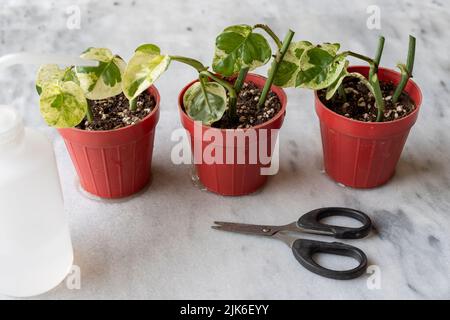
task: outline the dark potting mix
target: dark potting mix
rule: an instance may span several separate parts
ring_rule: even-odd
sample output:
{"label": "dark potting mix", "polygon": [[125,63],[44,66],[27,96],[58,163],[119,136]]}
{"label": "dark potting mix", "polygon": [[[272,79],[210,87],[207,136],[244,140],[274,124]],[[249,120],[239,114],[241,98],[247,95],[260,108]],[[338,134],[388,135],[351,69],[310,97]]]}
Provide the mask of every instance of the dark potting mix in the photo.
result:
{"label": "dark potting mix", "polygon": [[[375,102],[375,98],[368,88],[358,79],[349,79],[344,80],[343,85],[345,93],[345,99],[341,98],[337,92],[331,100],[325,100],[326,89],[318,91],[319,98],[323,104],[333,111],[348,118],[365,122],[375,122],[377,117],[378,111]],[[408,94],[403,91],[395,105],[392,100],[396,86],[391,82],[380,82],[381,90],[385,106],[382,122],[397,120],[405,117],[413,111],[414,111],[416,106]]]}
{"label": "dark potting mix", "polygon": [[222,118],[222,119],[212,124],[212,127],[224,129],[250,128],[268,121],[274,117],[281,110],[281,101],[275,93],[271,91],[268,93],[267,98],[263,107],[258,110],[258,104],[259,98],[263,90],[250,81],[249,83],[244,83],[240,92],[237,98],[236,110],[237,118],[235,119],[231,119],[226,112]]}
{"label": "dark potting mix", "polygon": [[129,101],[123,93],[109,98],[97,100],[88,100],[88,103],[91,108],[93,115],[93,120],[90,124],[86,118],[75,128],[86,130],[91,130],[95,131],[106,130],[111,130],[133,125],[147,116],[156,107],[156,100],[151,94],[144,90],[136,99],[136,109],[132,112],[129,107]]}

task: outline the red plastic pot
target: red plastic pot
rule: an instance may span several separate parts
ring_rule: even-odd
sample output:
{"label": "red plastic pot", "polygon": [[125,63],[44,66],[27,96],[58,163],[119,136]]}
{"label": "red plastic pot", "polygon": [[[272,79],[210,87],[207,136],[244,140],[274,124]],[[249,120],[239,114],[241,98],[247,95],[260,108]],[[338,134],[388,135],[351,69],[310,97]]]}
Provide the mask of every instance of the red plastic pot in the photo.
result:
{"label": "red plastic pot", "polygon": [[151,165],[155,132],[155,128],[159,119],[159,109],[160,97],[156,88],[152,86],[148,89],[150,93],[156,100],[156,106],[149,115],[134,125],[114,130],[98,131],[89,131],[72,128],[58,129],[64,140],[78,175],[80,183],[84,190],[99,197],[108,199],[127,197],[143,189],[149,183],[151,172]]}
{"label": "red plastic pot", "polygon": [[[211,145],[221,150],[223,157],[223,163],[196,163],[196,167],[198,176],[203,185],[210,191],[223,195],[232,196],[236,196],[249,194],[257,190],[267,182],[268,175],[261,174],[261,169],[269,167],[271,164],[261,160],[258,155],[257,161],[250,161],[249,149],[253,148],[257,148],[259,155],[260,145],[266,145],[267,154],[271,159],[273,147],[284,119],[286,111],[287,98],[285,93],[280,87],[272,86],[271,90],[277,94],[281,102],[282,107],[276,116],[269,121],[252,128],[256,132],[258,148],[251,144],[247,138],[244,144],[227,144],[226,133],[230,132],[238,134],[245,134],[246,129],[222,129],[212,128],[208,126],[200,125],[199,128],[200,135],[194,135],[194,121],[185,112],[183,104],[183,98],[187,89],[198,80],[190,82],[179,94],[179,110],[182,124],[190,135],[191,149],[195,156],[195,145],[200,146],[202,156],[205,149]],[[246,82],[252,82],[261,88],[265,85],[266,78],[255,74],[249,74],[246,78]],[[222,141],[215,141],[215,139],[203,139],[203,133],[208,130],[212,130],[213,134],[222,135]],[[233,149],[234,159],[233,163],[226,163],[226,153]],[[245,155],[245,163],[238,163],[237,156],[240,151]],[[272,134],[272,129],[276,129]]]}
{"label": "red plastic pot", "polygon": [[[422,100],[421,92],[417,84],[409,80],[404,90],[408,93],[416,105],[416,109],[406,117],[394,121],[375,123],[362,122],[347,118],[336,113],[327,108],[320,100],[316,91],[315,98],[315,108],[320,121],[323,149],[325,171],[334,180],[347,186],[358,188],[373,188],[384,184],[394,175],[396,166],[411,128],[417,119]],[[391,81],[395,84],[399,83],[401,76],[398,72],[380,67],[378,74],[380,81]],[[367,77],[370,68],[363,66],[353,66],[348,69],[352,72],[358,72]]]}

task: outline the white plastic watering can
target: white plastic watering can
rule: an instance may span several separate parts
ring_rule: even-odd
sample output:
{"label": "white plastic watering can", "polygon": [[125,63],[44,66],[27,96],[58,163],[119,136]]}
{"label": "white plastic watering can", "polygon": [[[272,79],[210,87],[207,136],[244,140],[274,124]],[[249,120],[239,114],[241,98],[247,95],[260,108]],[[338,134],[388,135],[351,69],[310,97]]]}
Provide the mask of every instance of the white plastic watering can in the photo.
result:
{"label": "white plastic watering can", "polygon": [[[66,276],[72,267],[73,253],[67,217],[65,215],[61,188],[52,144],[42,133],[34,129],[24,127],[21,116],[14,108],[0,104],[0,294],[17,297],[26,297],[41,294],[58,285]],[[14,64],[42,64],[49,63],[69,65],[76,64],[90,65],[90,61],[58,55],[38,55],[27,53],[18,53],[0,57],[0,71]]]}

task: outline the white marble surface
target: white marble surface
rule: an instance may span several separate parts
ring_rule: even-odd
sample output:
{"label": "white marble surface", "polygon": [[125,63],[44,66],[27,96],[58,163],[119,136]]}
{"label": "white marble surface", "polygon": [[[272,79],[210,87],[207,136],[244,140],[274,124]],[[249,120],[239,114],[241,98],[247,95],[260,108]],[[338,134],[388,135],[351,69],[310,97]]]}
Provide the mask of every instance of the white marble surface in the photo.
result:
{"label": "white marble surface", "polygon": [[[43,128],[54,141],[72,233],[76,264],[82,269],[82,286],[81,290],[70,290],[63,284],[39,298],[46,299],[136,298],[253,299],[278,298],[295,299],[450,298],[450,107],[450,68],[448,31],[450,27],[450,7],[447,1],[247,1],[123,1],[45,1],[3,0],[0,5],[0,55],[20,51],[77,54],[88,46],[106,46],[128,59],[136,46],[145,42],[156,42],[167,52],[195,57],[209,63],[215,36],[224,26],[240,23],[269,23],[282,37],[288,26],[296,31],[296,39],[342,42],[342,47],[368,54],[373,52],[380,32],[388,38],[382,64],[391,67],[405,58],[409,32],[417,36],[415,78],[423,90],[424,99],[420,117],[409,138],[395,176],[389,184],[376,190],[364,191],[342,188],[331,181],[322,172],[321,141],[311,93],[303,90],[288,90],[289,99],[287,116],[281,135],[281,170],[258,194],[237,198],[225,198],[199,190],[190,182],[190,166],[171,164],[171,132],[180,127],[176,104],[178,91],[196,75],[184,66],[176,65],[156,84],[162,96],[161,113],[154,150],[153,183],[146,192],[126,202],[100,202],[87,199],[76,189],[74,170],[61,140],[53,130],[46,128],[38,113],[38,98],[34,89],[35,67],[15,67],[0,74],[0,103],[10,103],[24,112],[27,125]],[[353,281],[343,282],[321,278],[300,267],[283,243],[255,237],[222,233],[208,228],[214,220],[230,220],[250,223],[281,224],[296,220],[304,212],[321,206],[350,206],[370,213],[379,232],[367,238],[350,242],[367,252],[371,264],[378,265],[381,271],[381,289],[371,291],[367,286],[368,275]],[[369,30],[366,26],[366,6],[376,3],[381,7],[381,30]],[[82,19],[80,30],[67,30],[65,9],[73,4],[79,4]]]}

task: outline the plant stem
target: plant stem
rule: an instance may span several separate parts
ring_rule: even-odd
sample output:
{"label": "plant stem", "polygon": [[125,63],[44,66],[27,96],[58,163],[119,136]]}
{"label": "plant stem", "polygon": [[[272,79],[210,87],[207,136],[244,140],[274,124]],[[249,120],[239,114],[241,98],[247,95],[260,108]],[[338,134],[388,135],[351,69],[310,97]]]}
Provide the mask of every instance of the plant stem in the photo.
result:
{"label": "plant stem", "polygon": [[378,73],[378,67],[380,63],[381,58],[384,47],[385,39],[383,36],[380,36],[376,53],[374,60],[374,64],[372,65],[371,65],[369,73],[369,79],[371,79],[373,75]]}
{"label": "plant stem", "polygon": [[237,118],[236,111],[237,95],[235,89],[232,84],[231,84],[227,81],[219,77],[207,70],[204,70],[199,73],[200,78],[209,78],[213,80],[221,85],[227,90],[229,97],[229,116],[233,119]]}
{"label": "plant stem", "polygon": [[375,98],[377,109],[377,116],[376,121],[378,122],[382,122],[383,118],[384,110],[384,101],[383,99],[379,81],[378,76],[376,73],[372,76],[371,80],[369,80],[373,87],[373,93]]}
{"label": "plant stem", "polygon": [[129,100],[129,109],[132,111],[136,111],[137,107],[137,96],[136,98]]}
{"label": "plant stem", "polygon": [[367,62],[372,65],[373,63],[374,65],[374,60],[373,60],[369,57],[363,55],[350,51],[346,51],[342,53],[342,54],[355,57],[356,58],[360,59]]}
{"label": "plant stem", "polygon": [[345,102],[347,101],[346,95],[342,82],[341,84],[338,88],[338,93],[340,98]]}
{"label": "plant stem", "polygon": [[414,64],[415,55],[416,39],[414,36],[410,35],[409,38],[409,43],[407,61],[407,65],[406,63],[407,70],[410,76],[412,77],[412,73]]}
{"label": "plant stem", "polygon": [[[206,82],[209,80],[206,77],[199,74],[199,81],[201,85],[203,95],[206,97],[207,97]],[[205,99],[210,112],[211,112],[211,107],[208,99]]]}
{"label": "plant stem", "polygon": [[[356,77],[362,81],[369,89],[374,96],[376,104],[377,109],[377,117],[376,121],[378,122],[382,121],[384,110],[384,103],[378,77],[376,72],[367,79],[359,73],[351,73],[348,75]],[[375,70],[378,66],[375,60],[363,55],[350,51],[346,51],[345,54],[358,58],[365,61],[369,63],[371,70]],[[379,48],[381,43],[384,47],[384,40],[380,39]],[[381,58],[382,48],[379,57]],[[378,58],[378,51],[377,56]]]}
{"label": "plant stem", "polygon": [[377,117],[376,121],[378,122],[382,121],[382,117],[384,112],[384,101],[383,101],[381,89],[379,83],[378,76],[375,74],[373,75],[371,80],[366,79],[364,76],[359,73],[355,72],[353,72],[348,74],[348,76],[351,76],[356,78],[360,80],[370,91],[374,96],[376,104],[377,110]]}
{"label": "plant stem", "polygon": [[206,68],[200,61],[194,59],[181,56],[170,56],[171,59],[179,62],[184,63],[191,66],[196,69],[199,73],[203,71],[207,70],[207,66]]}
{"label": "plant stem", "polygon": [[253,27],[254,29],[258,28],[263,30],[273,39],[279,50],[281,49],[282,45],[282,43],[280,39],[279,38],[268,25],[262,24],[257,24]]}
{"label": "plant stem", "polygon": [[247,67],[242,69],[241,69],[237,78],[235,82],[234,87],[235,90],[237,95],[238,95],[241,90],[244,83],[246,77],[249,71],[249,67]]}
{"label": "plant stem", "polygon": [[408,50],[407,63],[405,68],[401,68],[402,75],[401,80],[398,86],[397,86],[392,98],[394,105],[398,100],[400,96],[410,77],[412,77],[412,73],[414,64],[415,54],[415,49],[416,41],[415,37],[414,37],[410,35],[409,38],[409,45]]}
{"label": "plant stem", "polygon": [[264,104],[271,87],[280,64],[283,60],[285,54],[288,49],[291,42],[295,33],[291,30],[289,30],[284,39],[282,45],[281,49],[279,49],[272,63],[271,67],[269,71],[268,78],[266,81],[260,97],[258,103],[259,110]]}
{"label": "plant stem", "polygon": [[87,105],[86,115],[87,121],[90,123],[92,123],[94,119],[91,107],[90,108],[89,101]]}

